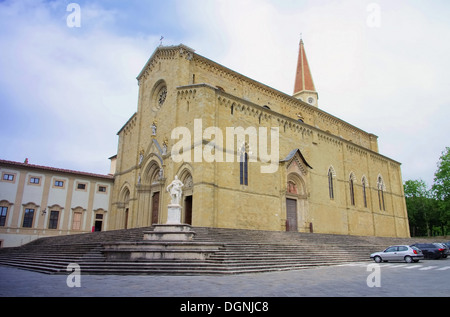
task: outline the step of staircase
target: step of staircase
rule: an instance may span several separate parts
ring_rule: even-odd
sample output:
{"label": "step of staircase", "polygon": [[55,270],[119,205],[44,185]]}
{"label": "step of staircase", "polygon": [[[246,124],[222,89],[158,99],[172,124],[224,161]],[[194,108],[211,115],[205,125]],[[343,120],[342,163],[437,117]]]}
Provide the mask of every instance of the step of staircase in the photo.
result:
{"label": "step of staircase", "polygon": [[302,269],[353,262],[369,261],[369,254],[393,244],[410,244],[417,240],[320,234],[215,228],[193,227],[195,234],[194,241],[221,244],[221,248],[205,260],[161,260],[126,262],[121,261],[107,262],[103,252],[105,244],[119,241],[128,242],[142,241],[144,233],[154,229],[151,227],[42,238],[18,248],[8,248],[0,249],[0,264],[48,274],[67,274],[66,268],[70,262],[80,264],[82,274],[180,274],[184,275],[205,274],[234,274]]}

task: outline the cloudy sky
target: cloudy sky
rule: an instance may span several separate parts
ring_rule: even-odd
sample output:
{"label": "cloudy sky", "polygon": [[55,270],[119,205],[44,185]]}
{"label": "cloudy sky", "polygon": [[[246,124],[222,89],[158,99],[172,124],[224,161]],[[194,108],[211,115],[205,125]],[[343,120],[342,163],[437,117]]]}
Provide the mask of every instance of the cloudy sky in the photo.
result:
{"label": "cloudy sky", "polygon": [[[164,0],[96,0],[88,1],[0,0],[0,159],[23,161],[28,158],[30,163],[104,174],[109,172],[109,157],[116,154],[118,137],[116,133],[136,110],[138,90],[136,77],[164,35],[163,45],[184,44],[195,49],[197,53],[287,94],[292,94],[300,33],[303,39],[319,98],[320,108],[366,131],[378,135],[380,152],[402,163],[403,180],[422,178],[431,186],[440,154],[450,142],[450,0],[371,0]],[[67,7],[74,1],[80,8],[80,26],[70,27],[76,11]]]}

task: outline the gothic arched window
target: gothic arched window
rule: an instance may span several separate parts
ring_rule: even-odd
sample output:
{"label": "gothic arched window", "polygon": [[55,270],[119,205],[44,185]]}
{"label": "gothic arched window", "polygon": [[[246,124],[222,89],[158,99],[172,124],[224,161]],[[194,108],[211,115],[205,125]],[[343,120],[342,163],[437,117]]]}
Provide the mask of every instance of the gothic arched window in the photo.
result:
{"label": "gothic arched window", "polygon": [[351,174],[349,181],[350,197],[350,199],[351,205],[355,206],[355,202],[354,185],[354,181],[352,176]]}
{"label": "gothic arched window", "polygon": [[365,177],[363,177],[362,180],[362,185],[363,197],[364,207],[367,207],[367,181]]}
{"label": "gothic arched window", "polygon": [[379,202],[379,206],[380,210],[386,210],[385,207],[384,192],[384,188],[385,186],[383,180],[381,176],[379,176],[378,179],[377,185]]}
{"label": "gothic arched window", "polygon": [[333,169],[330,167],[328,171],[328,179],[329,195],[330,199],[334,199],[335,195],[334,194],[334,186],[333,173]]}
{"label": "gothic arched window", "polygon": [[241,154],[240,165],[240,184],[248,186],[248,154],[245,152]]}

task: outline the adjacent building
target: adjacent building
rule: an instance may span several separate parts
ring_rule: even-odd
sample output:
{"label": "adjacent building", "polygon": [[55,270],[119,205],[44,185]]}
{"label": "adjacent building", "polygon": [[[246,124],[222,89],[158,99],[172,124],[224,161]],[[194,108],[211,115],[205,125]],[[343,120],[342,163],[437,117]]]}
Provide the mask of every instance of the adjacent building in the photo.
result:
{"label": "adjacent building", "polygon": [[108,220],[107,216],[110,204],[110,195],[112,191],[114,179],[112,175],[101,175],[29,164],[27,160],[23,163],[0,160],[0,243],[2,247],[7,247],[21,245],[43,236],[81,233],[104,230],[108,230]]}

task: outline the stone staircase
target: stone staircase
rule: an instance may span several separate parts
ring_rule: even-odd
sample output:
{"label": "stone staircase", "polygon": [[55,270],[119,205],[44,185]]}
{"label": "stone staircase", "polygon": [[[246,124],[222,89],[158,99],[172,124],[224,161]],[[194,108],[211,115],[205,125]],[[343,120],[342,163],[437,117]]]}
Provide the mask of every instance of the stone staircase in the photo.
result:
{"label": "stone staircase", "polygon": [[120,230],[54,237],[41,238],[21,247],[0,249],[0,264],[50,274],[67,274],[66,268],[70,262],[80,264],[82,274],[121,274],[125,275],[140,274],[232,274],[300,269],[353,262],[368,261],[370,253],[381,250],[392,244],[410,244],[418,241],[414,239],[403,239],[302,233],[194,227],[195,235],[194,241],[217,243],[221,245],[220,249],[205,260],[161,260],[126,262],[107,262],[103,252],[103,244],[119,241],[141,241],[144,233],[153,229],[148,227],[124,230]]}

